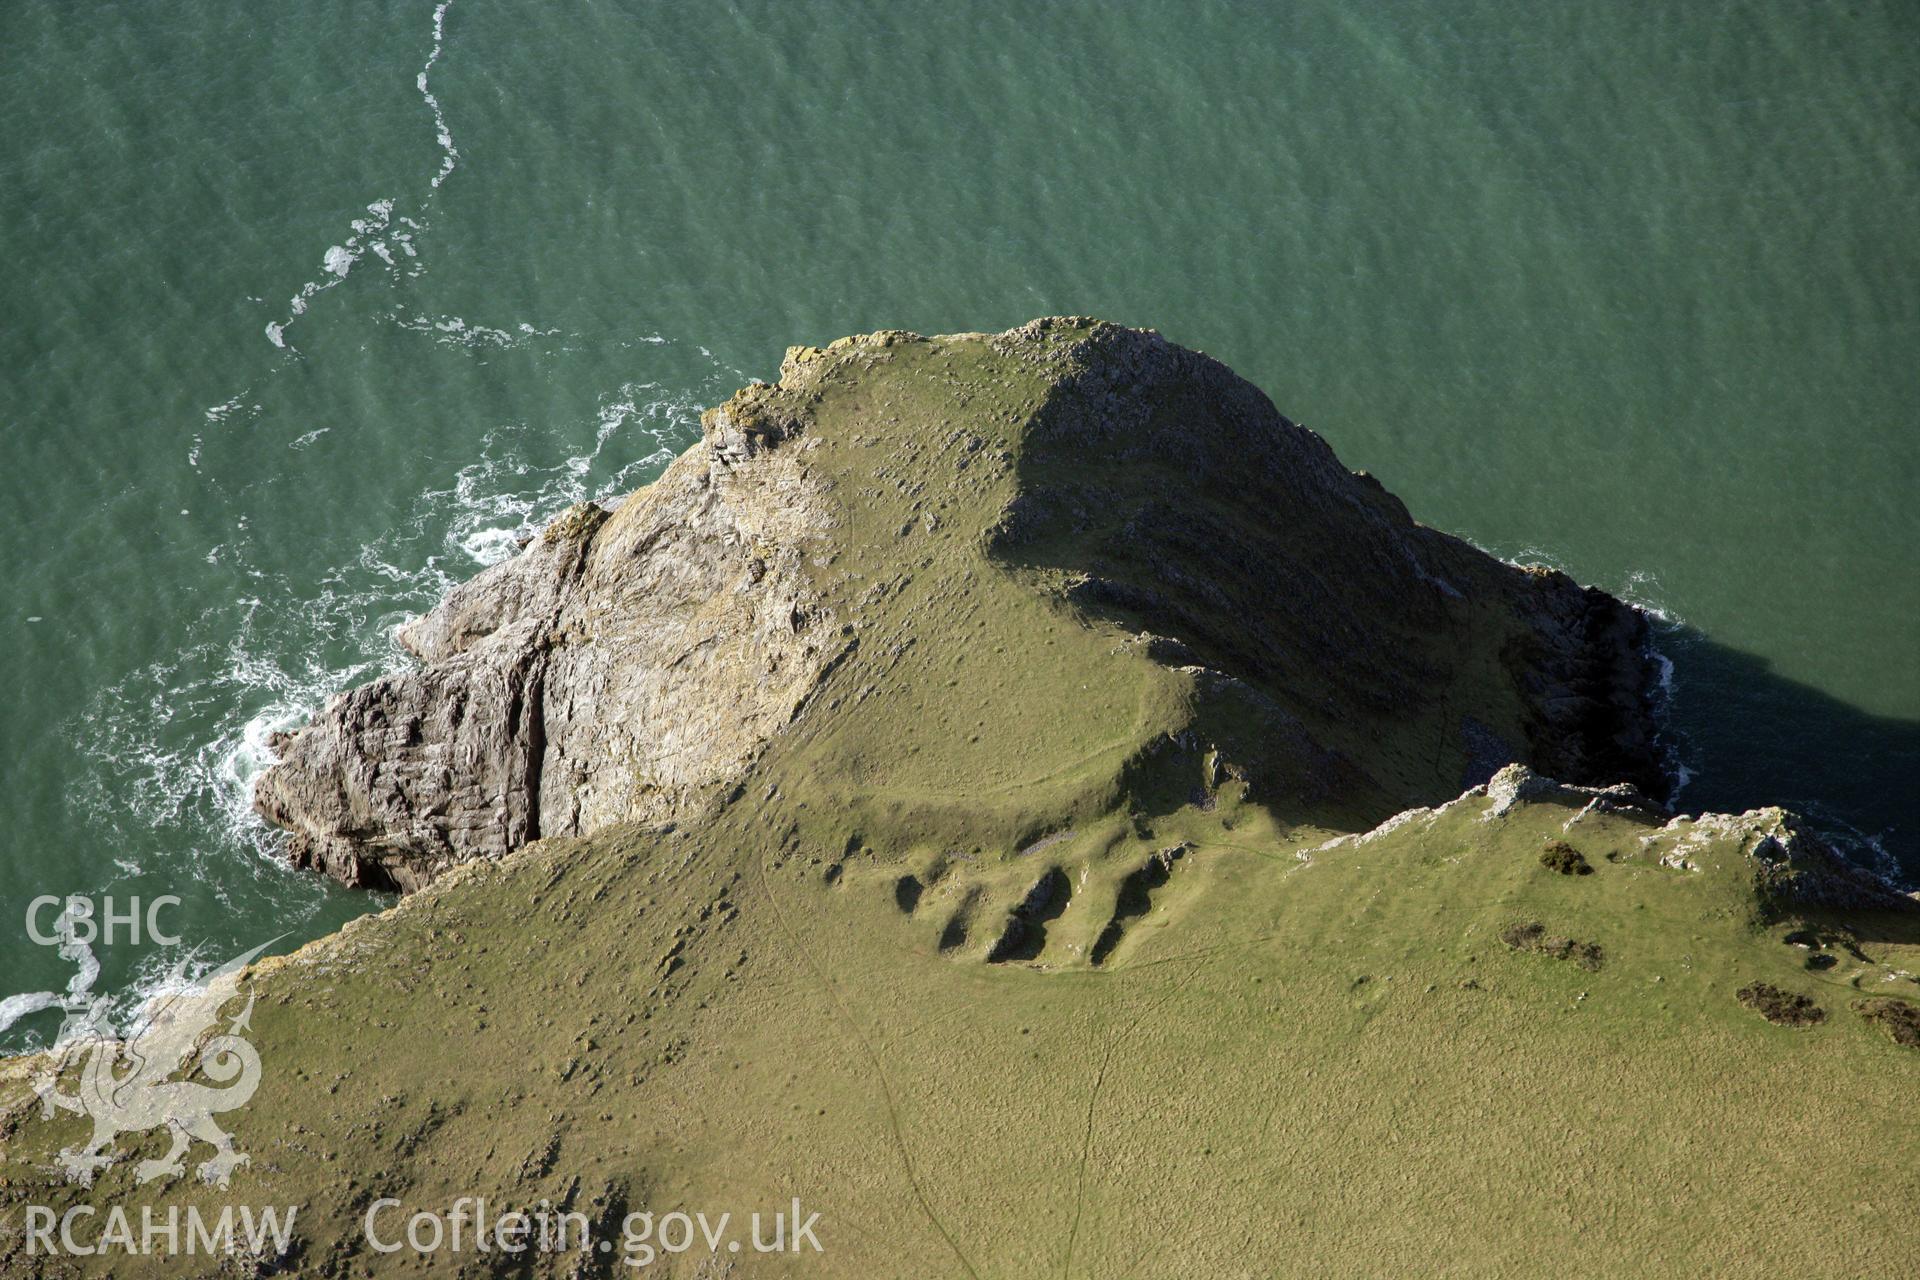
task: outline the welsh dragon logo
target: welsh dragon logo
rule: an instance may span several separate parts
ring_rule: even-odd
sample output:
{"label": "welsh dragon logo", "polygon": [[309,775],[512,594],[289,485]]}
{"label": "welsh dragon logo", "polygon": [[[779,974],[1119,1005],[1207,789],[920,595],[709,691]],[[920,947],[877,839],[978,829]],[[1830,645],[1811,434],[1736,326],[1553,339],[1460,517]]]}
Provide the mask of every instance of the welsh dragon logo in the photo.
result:
{"label": "welsh dragon logo", "polygon": [[[70,1180],[91,1186],[96,1171],[114,1162],[111,1150],[118,1135],[165,1127],[172,1139],[166,1155],[140,1162],[134,1170],[137,1183],[184,1175],[186,1154],[197,1139],[215,1149],[195,1170],[203,1180],[225,1188],[234,1169],[250,1162],[213,1117],[247,1104],[262,1077],[259,1055],[242,1033],[249,1031],[254,997],[215,1035],[223,1007],[238,997],[238,976],[271,942],[233,959],[193,983],[185,979],[185,960],[176,966],[162,994],[149,1000],[125,1037],[117,1035],[111,1021],[111,1000],[91,995],[91,981],[99,971],[90,954],[72,956],[83,964],[66,997],[47,997],[70,1011],[58,1046],[33,1084],[46,1118],[58,1109],[85,1115],[94,1122],[88,1142],[59,1152],[59,1166]],[[76,1059],[82,1059],[76,1093],[62,1092],[60,1082]],[[215,1086],[175,1078],[197,1063],[200,1072]]]}

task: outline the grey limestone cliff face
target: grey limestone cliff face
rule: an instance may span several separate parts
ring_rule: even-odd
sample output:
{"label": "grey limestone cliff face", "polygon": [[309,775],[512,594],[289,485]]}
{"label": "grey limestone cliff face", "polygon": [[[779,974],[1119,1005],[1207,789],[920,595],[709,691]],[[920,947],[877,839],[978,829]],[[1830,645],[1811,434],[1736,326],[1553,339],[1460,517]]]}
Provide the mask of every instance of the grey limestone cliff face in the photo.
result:
{"label": "grey limestone cliff face", "polygon": [[498,855],[540,837],[584,834],[618,822],[660,823],[685,817],[736,780],[770,735],[793,716],[841,639],[798,566],[808,544],[827,529],[825,515],[794,460],[765,454],[717,413],[708,415],[708,436],[670,466],[658,481],[609,511],[585,503],[565,513],[515,556],[480,573],[398,634],[423,667],[380,679],[336,697],[307,728],[276,741],[280,761],[256,783],[256,809],[288,832],[291,859],[351,885],[412,891],[455,863]]}

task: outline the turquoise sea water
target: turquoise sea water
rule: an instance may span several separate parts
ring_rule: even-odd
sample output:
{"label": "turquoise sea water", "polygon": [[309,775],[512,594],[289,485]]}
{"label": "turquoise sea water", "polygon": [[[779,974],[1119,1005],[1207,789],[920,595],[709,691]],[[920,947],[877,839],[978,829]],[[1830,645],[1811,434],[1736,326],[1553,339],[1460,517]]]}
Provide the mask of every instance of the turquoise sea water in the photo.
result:
{"label": "turquoise sea water", "polygon": [[[1224,359],[1435,523],[1512,558],[1542,559],[1665,612],[1689,808],[1795,803],[1920,874],[1920,58],[1920,9],[1908,3],[1541,6],[1517,3],[691,3],[82,3],[11,0],[0,18],[0,490],[4,495],[4,854],[0,859],[0,996],[61,987],[71,968],[25,938],[20,914],[35,894],[180,895],[169,923],[214,960],[291,929],[284,948],[366,908],[368,901],[280,869],[245,800],[269,731],[399,660],[385,632],[573,499],[634,487],[694,437],[697,409],[775,367],[785,345],[878,328],[997,329],[1043,313],[1086,313],[1156,328]],[[177,950],[102,947],[102,991],[154,982]],[[47,1010],[0,1037],[19,1045],[58,1027]]]}

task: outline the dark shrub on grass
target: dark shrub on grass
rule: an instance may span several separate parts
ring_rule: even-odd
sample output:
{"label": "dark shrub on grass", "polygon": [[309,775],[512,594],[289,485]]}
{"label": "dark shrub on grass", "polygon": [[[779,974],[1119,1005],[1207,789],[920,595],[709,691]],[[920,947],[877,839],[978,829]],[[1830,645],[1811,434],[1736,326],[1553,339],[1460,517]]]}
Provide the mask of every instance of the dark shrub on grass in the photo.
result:
{"label": "dark shrub on grass", "polygon": [[1900,1046],[1920,1049],[1920,1005],[1904,1000],[1882,997],[1875,997],[1856,1001],[1853,1007],[1863,1018],[1882,1029]]}
{"label": "dark shrub on grass", "polygon": [[1739,1002],[1759,1013],[1770,1022],[1780,1026],[1803,1027],[1815,1025],[1825,1020],[1826,1012],[1807,996],[1791,993],[1767,983],[1754,982],[1736,992]]}
{"label": "dark shrub on grass", "polygon": [[1544,925],[1537,921],[1516,923],[1503,930],[1500,937],[1509,947],[1562,960],[1569,960],[1590,971],[1599,971],[1604,961],[1603,949],[1597,944],[1547,934]]}
{"label": "dark shrub on grass", "polygon": [[1542,865],[1562,875],[1592,875],[1593,869],[1582,853],[1563,841],[1553,840],[1548,843],[1540,858]]}

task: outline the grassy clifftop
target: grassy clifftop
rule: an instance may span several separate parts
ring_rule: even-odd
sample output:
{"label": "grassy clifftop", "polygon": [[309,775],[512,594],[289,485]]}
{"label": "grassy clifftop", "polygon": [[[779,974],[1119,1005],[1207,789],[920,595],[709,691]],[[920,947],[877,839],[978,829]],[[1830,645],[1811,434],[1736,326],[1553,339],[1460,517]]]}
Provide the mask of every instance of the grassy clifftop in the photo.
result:
{"label": "grassy clifftop", "polygon": [[[746,605],[693,601],[657,624],[712,650],[711,609],[812,639],[737,645],[724,673],[744,689],[791,688],[789,662],[817,660],[787,721],[645,816],[439,869],[397,907],[253,973],[260,1090],[226,1120],[251,1161],[226,1189],[133,1180],[164,1136],[123,1136],[125,1158],[82,1188],[48,1169],[86,1130],[76,1117],[42,1121],[16,1068],[0,1192],[15,1223],[24,1204],[300,1204],[291,1264],[305,1274],[621,1275],[621,1255],[378,1254],[361,1233],[376,1198],[442,1211],[460,1197],[577,1208],[612,1235],[628,1212],[817,1210],[823,1253],[660,1256],[650,1274],[985,1276],[1902,1273],[1920,1248],[1911,1095],[1920,1064],[1880,1002],[1920,999],[1920,932],[1909,904],[1843,869],[1786,814],[1671,820],[1621,780],[1657,789],[1631,615],[1560,577],[1509,568],[1429,529],[1218,365],[1152,337],[1083,321],[1047,321],[1005,335],[877,335],[789,353],[779,385],[751,387],[708,415],[707,440],[664,481],[727,505],[713,570]],[[589,575],[644,556],[665,519],[642,494],[605,520],[575,521]],[[569,756],[633,789],[626,803],[654,805],[667,756]],[[11,1274],[139,1274],[138,1259],[29,1259],[17,1235],[0,1246]],[[573,648],[630,621],[597,596],[568,617]],[[328,828],[343,850],[380,832]]]}

